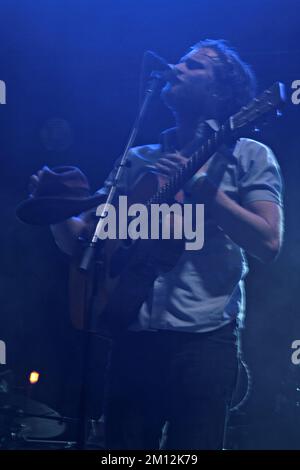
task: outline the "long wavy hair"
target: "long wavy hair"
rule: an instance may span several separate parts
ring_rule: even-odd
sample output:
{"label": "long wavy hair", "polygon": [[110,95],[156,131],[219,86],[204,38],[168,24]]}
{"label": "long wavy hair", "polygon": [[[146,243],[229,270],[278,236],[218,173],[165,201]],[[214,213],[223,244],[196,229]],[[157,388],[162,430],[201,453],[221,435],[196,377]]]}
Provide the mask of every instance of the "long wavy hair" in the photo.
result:
{"label": "long wavy hair", "polygon": [[223,40],[205,39],[192,46],[192,50],[204,48],[208,48],[214,50],[218,57],[215,68],[217,88],[216,93],[219,101],[218,108],[218,114],[220,119],[225,119],[236,112],[254,98],[256,92],[257,84],[255,75],[252,69],[248,64],[241,60],[238,54],[233,48],[229,46],[227,41]]}

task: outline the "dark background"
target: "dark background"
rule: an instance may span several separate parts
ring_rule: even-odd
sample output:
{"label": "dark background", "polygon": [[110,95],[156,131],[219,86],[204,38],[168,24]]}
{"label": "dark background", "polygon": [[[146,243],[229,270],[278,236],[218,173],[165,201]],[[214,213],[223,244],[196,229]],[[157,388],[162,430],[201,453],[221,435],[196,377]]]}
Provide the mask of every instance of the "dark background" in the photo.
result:
{"label": "dark background", "polygon": [[[300,143],[299,127],[300,107],[291,103],[291,83],[300,78],[299,2],[276,0],[229,1],[155,0],[149,1],[123,0],[1,0],[0,5],[0,79],[7,83],[7,105],[0,105],[1,217],[0,247],[1,251],[0,284],[0,339],[7,343],[7,365],[0,368],[14,371],[15,387],[26,388],[28,373],[35,369],[41,372],[41,380],[31,391],[32,397],[69,416],[76,416],[77,411],[82,351],[80,334],[71,327],[67,304],[68,259],[56,247],[48,229],[28,226],[16,220],[15,205],[27,195],[28,176],[44,165],[76,164],[88,175],[93,189],[97,189],[123,149],[137,109],[140,71],[143,52],[151,48],[174,63],[190,45],[206,37],[227,39],[254,68],[257,73],[261,90],[279,79],[287,86],[287,104],[283,118],[273,123],[261,139],[273,149],[281,166],[285,184],[285,207],[286,227],[284,248],[277,262],[267,267],[251,259],[251,271],[247,279],[247,329],[243,336],[245,357],[252,372],[252,394],[237,420],[231,434],[232,446],[243,448],[300,448],[300,391],[300,369],[291,363],[291,342],[300,338],[299,298],[300,246],[298,209],[300,205],[299,179],[300,173],[299,159]],[[94,340],[90,413],[94,417],[101,415],[102,387],[107,347],[104,342]],[[152,105],[139,138],[138,143],[156,142],[159,131],[173,124],[169,114],[158,101]]]}

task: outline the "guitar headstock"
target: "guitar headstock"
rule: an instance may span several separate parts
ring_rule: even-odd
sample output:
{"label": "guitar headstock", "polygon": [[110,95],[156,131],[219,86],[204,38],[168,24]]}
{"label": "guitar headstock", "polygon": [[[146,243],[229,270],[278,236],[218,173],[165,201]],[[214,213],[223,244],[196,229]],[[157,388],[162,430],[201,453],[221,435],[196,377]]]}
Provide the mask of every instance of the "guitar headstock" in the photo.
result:
{"label": "guitar headstock", "polygon": [[269,89],[265,90],[262,94],[255,98],[247,105],[241,108],[239,112],[229,118],[229,122],[231,131],[234,131],[252,123],[257,122],[259,119],[264,117],[273,111],[279,111],[283,106],[286,100],[285,97],[285,88],[284,84],[280,82],[275,82]]}

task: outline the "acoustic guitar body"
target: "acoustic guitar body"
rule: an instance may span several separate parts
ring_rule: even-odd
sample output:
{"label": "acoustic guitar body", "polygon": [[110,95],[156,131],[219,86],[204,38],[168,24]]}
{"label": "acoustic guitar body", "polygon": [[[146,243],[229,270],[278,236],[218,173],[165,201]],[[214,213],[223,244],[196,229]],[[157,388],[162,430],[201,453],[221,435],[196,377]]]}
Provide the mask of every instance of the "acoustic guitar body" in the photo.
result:
{"label": "acoustic guitar body", "polygon": [[[114,239],[107,239],[99,242],[99,249],[95,262],[90,270],[86,272],[79,269],[80,259],[82,255],[82,248],[72,260],[71,265],[69,289],[70,297],[70,310],[73,326],[78,329],[84,329],[97,332],[105,336],[113,337],[121,333],[134,321],[142,304],[146,299],[158,273],[162,271],[168,271],[174,267],[183,249],[184,241],[180,239],[144,239],[132,240],[128,238],[126,240]],[[128,206],[134,203],[146,203],[157,191],[166,182],[164,178],[158,177],[153,173],[145,173],[137,181],[128,197]],[[164,223],[170,223],[171,235],[174,228],[174,217],[170,218]]]}

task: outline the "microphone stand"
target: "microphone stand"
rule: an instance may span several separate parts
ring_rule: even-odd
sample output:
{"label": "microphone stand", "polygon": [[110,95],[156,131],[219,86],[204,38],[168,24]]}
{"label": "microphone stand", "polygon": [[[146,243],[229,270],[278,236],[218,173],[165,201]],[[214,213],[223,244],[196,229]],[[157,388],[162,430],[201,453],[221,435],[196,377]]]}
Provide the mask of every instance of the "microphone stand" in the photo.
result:
{"label": "microphone stand", "polygon": [[[79,264],[79,270],[84,273],[88,273],[92,270],[96,260],[97,249],[100,244],[98,235],[102,230],[109,205],[113,202],[115,196],[118,190],[118,185],[127,164],[127,158],[129,150],[134,144],[151,99],[160,87],[164,77],[163,73],[153,71],[146,88],[145,94],[132,128],[115,177],[109,192],[94,233],[88,245],[84,250],[83,255]],[[85,425],[88,385],[88,366],[90,361],[91,349],[91,338],[92,330],[91,325],[93,298],[93,293],[90,302],[85,304],[85,326],[83,330],[83,358],[81,368],[81,386],[79,402],[78,428],[77,449],[85,449],[86,433]],[[93,273],[92,280],[92,292],[94,292],[94,287],[96,283],[96,273]]]}
{"label": "microphone stand", "polygon": [[84,252],[80,265],[80,269],[84,271],[88,271],[95,256],[95,250],[99,240],[97,234],[100,233],[107,213],[107,208],[112,202],[117,192],[118,184],[123,174],[124,170],[127,165],[127,156],[130,149],[134,144],[136,138],[142,121],[148,108],[149,103],[152,97],[159,87],[163,75],[158,72],[152,72],[150,80],[146,89],[144,99],[141,106],[131,131],[124,152],[120,161],[116,175],[106,200],[104,208],[101,214],[92,239]]}

